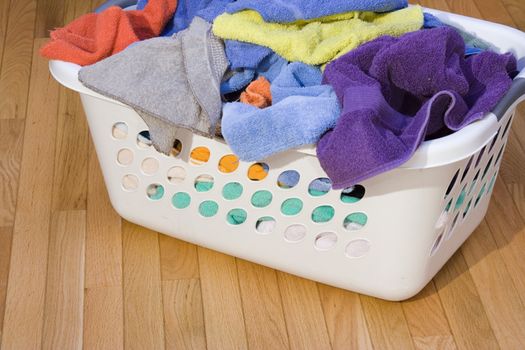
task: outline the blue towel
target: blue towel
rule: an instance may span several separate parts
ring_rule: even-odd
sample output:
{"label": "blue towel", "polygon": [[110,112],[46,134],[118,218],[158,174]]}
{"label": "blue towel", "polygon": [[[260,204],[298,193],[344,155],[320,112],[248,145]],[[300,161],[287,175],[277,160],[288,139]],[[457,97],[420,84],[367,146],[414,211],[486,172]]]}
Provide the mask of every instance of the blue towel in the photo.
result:
{"label": "blue towel", "polygon": [[264,109],[237,102],[225,104],[223,109],[222,130],[225,139],[234,152],[241,160],[252,161],[260,160],[279,152],[309,144],[316,143],[325,132],[334,127],[340,113],[340,109],[335,93],[329,85],[321,85],[322,74],[318,68],[297,62],[287,65],[276,78],[271,87],[273,105]]}
{"label": "blue towel", "polygon": [[[268,54],[259,61],[253,60],[250,63],[248,57],[245,61],[247,68],[234,71],[231,77],[221,83],[221,94],[226,94],[242,90],[244,88],[252,81],[261,76],[265,77],[269,82],[273,82],[287,64],[288,62],[278,55],[269,50]],[[253,47],[257,50],[261,46],[249,44],[246,44]]]}
{"label": "blue towel", "polygon": [[239,69],[256,69],[263,59],[273,53],[271,49],[267,47],[249,43],[232,40],[225,40],[225,49],[226,55],[230,63],[230,69],[234,70]]}
{"label": "blue towel", "polygon": [[[187,28],[195,16],[200,17],[211,23],[217,16],[224,12],[227,5],[234,0],[178,0],[177,8],[173,20],[168,23],[164,29],[162,36],[170,36]],[[148,2],[148,0],[138,0],[137,9],[143,9]]]}
{"label": "blue towel", "polygon": [[251,9],[259,12],[266,22],[273,22],[286,23],[301,20],[311,19],[353,11],[391,12],[408,6],[408,0],[284,0],[239,0],[229,4],[226,8],[227,13],[234,13],[242,10]]}

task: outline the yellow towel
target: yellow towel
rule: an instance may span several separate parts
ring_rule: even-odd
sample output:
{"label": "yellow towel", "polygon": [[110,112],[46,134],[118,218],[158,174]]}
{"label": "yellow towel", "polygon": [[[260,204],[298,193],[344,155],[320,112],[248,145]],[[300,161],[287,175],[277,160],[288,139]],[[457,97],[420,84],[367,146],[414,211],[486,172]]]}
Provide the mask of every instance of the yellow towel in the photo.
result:
{"label": "yellow towel", "polygon": [[232,14],[224,13],[216,18],[213,25],[213,33],[222,38],[252,43],[268,47],[289,61],[299,61],[313,65],[322,65],[344,54],[362,44],[383,35],[400,36],[406,33],[418,30],[423,26],[424,21],[422,8],[418,6],[412,6],[404,9],[388,13],[358,12],[351,12],[324,17],[311,20],[304,20],[291,23],[273,23],[265,22],[259,13],[252,10],[246,10]]}

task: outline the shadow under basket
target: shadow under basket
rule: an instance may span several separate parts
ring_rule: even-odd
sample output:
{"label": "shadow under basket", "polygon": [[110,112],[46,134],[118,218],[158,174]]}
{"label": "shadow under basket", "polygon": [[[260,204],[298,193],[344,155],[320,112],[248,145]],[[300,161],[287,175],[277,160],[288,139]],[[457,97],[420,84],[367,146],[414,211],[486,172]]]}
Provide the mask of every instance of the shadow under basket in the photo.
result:
{"label": "shadow under basket", "polygon": [[[475,229],[485,216],[500,166],[516,106],[523,99],[525,74],[518,75],[511,90],[492,113],[452,135],[423,143],[411,159],[403,166],[344,190],[333,190],[312,148],[289,151],[256,163],[238,162],[227,145],[219,140],[212,140],[181,130],[170,156],[160,154],[152,147],[147,128],[142,119],[129,107],[100,95],[82,86],[76,77],[80,66],[60,61],[50,61],[50,70],[60,83],[80,93],[112,205],[123,219],[189,242],[323,283],[390,300],[403,300],[415,295],[426,285]],[[472,32],[490,42],[502,52],[510,51],[520,58],[525,57],[525,34],[515,29],[492,23],[438,11],[428,10],[445,22]],[[520,69],[524,67],[524,59],[519,59]]]}

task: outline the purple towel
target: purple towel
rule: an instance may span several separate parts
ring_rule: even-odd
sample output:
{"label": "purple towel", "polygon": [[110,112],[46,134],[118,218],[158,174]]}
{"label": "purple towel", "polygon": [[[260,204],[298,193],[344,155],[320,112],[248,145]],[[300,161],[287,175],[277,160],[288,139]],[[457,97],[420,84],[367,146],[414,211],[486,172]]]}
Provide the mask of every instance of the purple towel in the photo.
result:
{"label": "purple towel", "polygon": [[423,140],[445,136],[483,117],[483,113],[490,112],[511,86],[512,81],[508,74],[516,69],[516,58],[512,55],[486,52],[464,59],[465,45],[461,36],[451,28],[437,28],[410,33],[398,38],[384,36],[361,46],[329,64],[324,71],[323,82],[332,85],[342,106],[342,114],[333,130],[325,134],[318,144],[317,153],[322,167],[332,180],[334,189],[344,188],[401,165],[409,159]]}

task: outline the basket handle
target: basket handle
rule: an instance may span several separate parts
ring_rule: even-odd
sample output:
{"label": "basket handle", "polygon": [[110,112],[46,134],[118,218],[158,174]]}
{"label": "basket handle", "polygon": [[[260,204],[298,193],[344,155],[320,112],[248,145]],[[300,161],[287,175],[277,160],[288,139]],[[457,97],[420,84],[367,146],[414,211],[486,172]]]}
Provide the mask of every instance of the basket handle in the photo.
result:
{"label": "basket handle", "polygon": [[94,10],[95,14],[103,11],[109,7],[113,6],[117,6],[123,8],[125,8],[131,6],[136,5],[138,1],[136,0],[108,0]]}
{"label": "basket handle", "polygon": [[495,116],[497,117],[498,121],[501,120],[508,110],[514,106],[512,105],[518,104],[524,100],[525,100],[525,68],[514,80],[509,90],[492,111]]}

